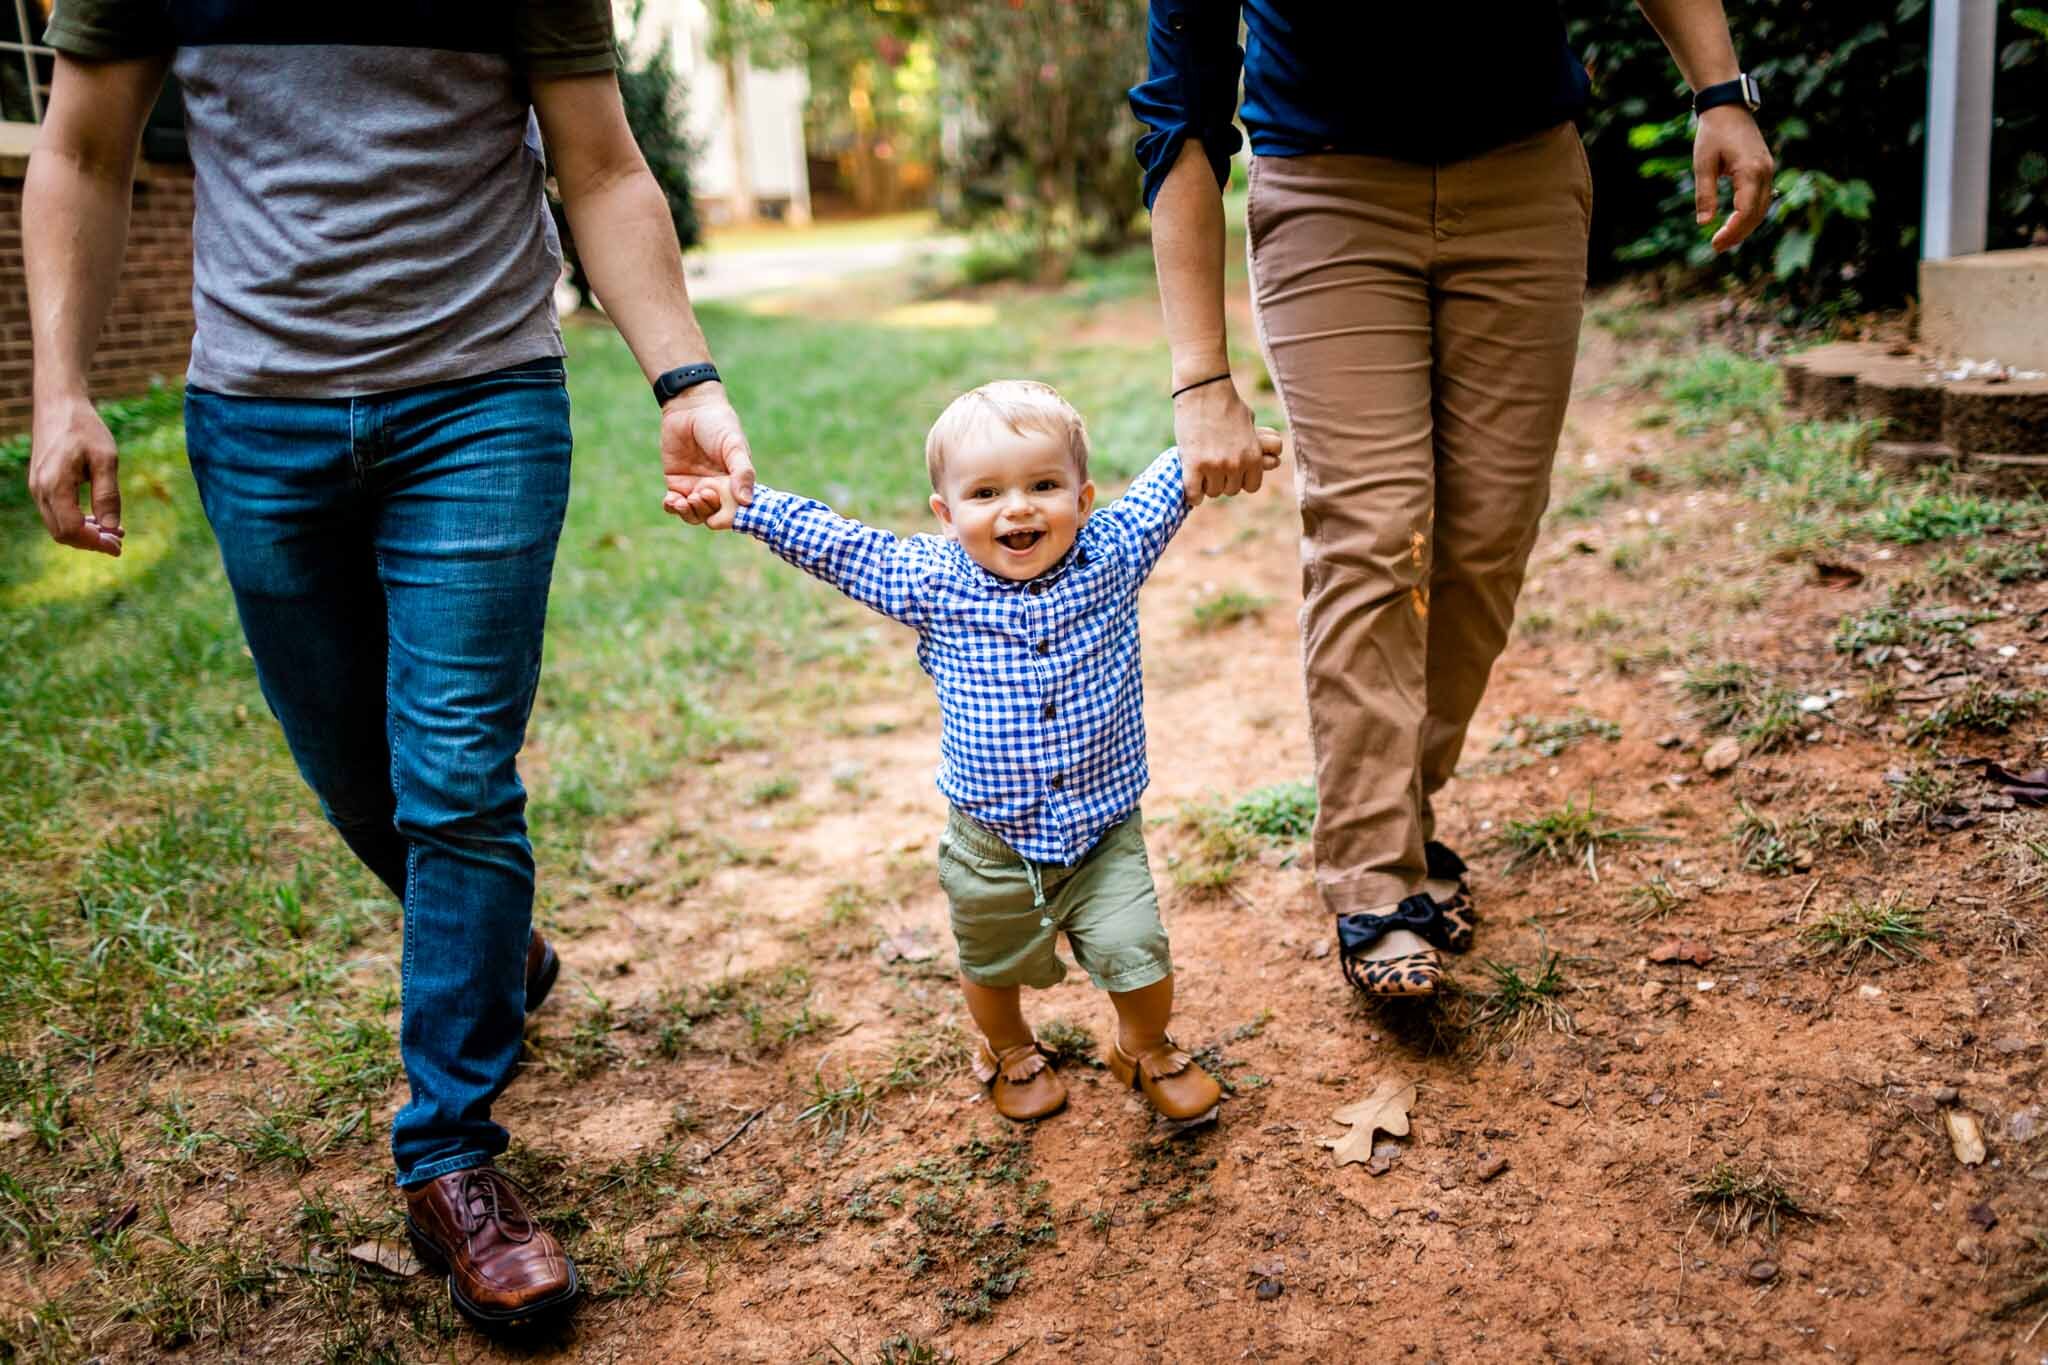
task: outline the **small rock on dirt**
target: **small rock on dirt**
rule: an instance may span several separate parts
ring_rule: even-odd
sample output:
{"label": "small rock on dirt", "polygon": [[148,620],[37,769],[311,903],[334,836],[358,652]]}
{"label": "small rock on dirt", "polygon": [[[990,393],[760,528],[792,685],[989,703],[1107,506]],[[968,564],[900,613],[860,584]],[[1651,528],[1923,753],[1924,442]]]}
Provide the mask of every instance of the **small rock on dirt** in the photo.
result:
{"label": "small rock on dirt", "polygon": [[1747,1269],[1748,1278],[1759,1284],[1769,1283],[1777,1277],[1780,1269],[1776,1263],[1767,1259],[1761,1259],[1751,1263]]}
{"label": "small rock on dirt", "polygon": [[1682,734],[1672,733],[1658,737],[1655,742],[1660,749],[1673,749],[1681,747],[1685,742]]}
{"label": "small rock on dirt", "polygon": [[1581,1097],[1578,1091],[1558,1090],[1550,1093],[1545,1096],[1546,1101],[1556,1107],[1568,1109],[1575,1107],[1579,1104]]}
{"label": "small rock on dirt", "polygon": [[1256,1290],[1257,1297],[1264,1302],[1276,1299],[1284,1292],[1284,1286],[1281,1280],[1270,1278],[1259,1280]]}
{"label": "small rock on dirt", "polygon": [[924,929],[917,926],[905,926],[886,935],[877,945],[874,955],[884,964],[898,962],[917,963],[932,960],[938,952]]}
{"label": "small rock on dirt", "polygon": [[2008,1117],[2006,1124],[2006,1139],[2012,1142],[2021,1143],[2029,1141],[2040,1134],[2048,1124],[2044,1122],[2044,1106],[2034,1105],[2015,1112]]}
{"label": "small rock on dirt", "polygon": [[1959,1098],[1959,1090],[1953,1086],[1942,1086],[1935,1090],[1932,1097],[1935,1103],[1942,1105],[1954,1104]]}
{"label": "small rock on dirt", "polygon": [[28,1135],[31,1130],[27,1125],[16,1122],[0,1122],[0,1144],[12,1142]]}
{"label": "small rock on dirt", "polygon": [[1332,946],[1329,940],[1323,939],[1315,942],[1308,948],[1306,956],[1311,960],[1322,960],[1327,958],[1332,950]]}
{"label": "small rock on dirt", "polygon": [[1970,1207],[1966,1213],[1969,1221],[1983,1231],[1988,1232],[1996,1227],[1999,1220],[1994,1210],[1986,1203],[1979,1203]]}
{"label": "small rock on dirt", "polygon": [[1979,1165],[1986,1159],[1986,1149],[1978,1121],[1969,1111],[1957,1108],[1951,1108],[1943,1111],[1944,1122],[1956,1157],[1964,1165]]}
{"label": "small rock on dirt", "polygon": [[1725,737],[1709,747],[1701,756],[1701,767],[1711,775],[1718,775],[1732,769],[1740,759],[1742,750],[1740,741],[1733,737]]}
{"label": "small rock on dirt", "polygon": [[1977,1238],[1964,1236],[1957,1239],[1955,1249],[1958,1258],[1974,1263],[1982,1263],[1984,1259],[1984,1248]]}
{"label": "small rock on dirt", "polygon": [[1477,1178],[1482,1182],[1490,1182],[1504,1172],[1508,1167],[1508,1160],[1504,1155],[1482,1156],[1476,1171]]}

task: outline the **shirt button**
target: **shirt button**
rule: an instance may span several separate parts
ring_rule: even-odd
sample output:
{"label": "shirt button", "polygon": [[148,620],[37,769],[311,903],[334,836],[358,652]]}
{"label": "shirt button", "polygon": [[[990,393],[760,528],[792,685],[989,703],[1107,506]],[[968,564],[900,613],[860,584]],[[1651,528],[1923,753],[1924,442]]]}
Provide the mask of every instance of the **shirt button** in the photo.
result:
{"label": "shirt button", "polygon": [[1059,791],[1063,789],[1064,785],[1064,779],[1063,775],[1055,774],[1049,780],[1049,787],[1055,791]]}
{"label": "shirt button", "polygon": [[1055,717],[1056,709],[1055,704],[1051,702],[1046,702],[1042,709],[1042,719],[1049,721]]}
{"label": "shirt button", "polygon": [[1185,26],[1185,16],[1177,13],[1169,17],[1168,22],[1169,28],[1176,33],[1183,31]]}
{"label": "shirt button", "polygon": [[1040,595],[1044,592],[1044,584],[1040,582],[1033,582],[1028,587],[1028,592],[1033,596]]}
{"label": "shirt button", "polygon": [[1052,646],[1050,640],[1040,640],[1035,647],[1038,654],[1042,656],[1050,653]]}

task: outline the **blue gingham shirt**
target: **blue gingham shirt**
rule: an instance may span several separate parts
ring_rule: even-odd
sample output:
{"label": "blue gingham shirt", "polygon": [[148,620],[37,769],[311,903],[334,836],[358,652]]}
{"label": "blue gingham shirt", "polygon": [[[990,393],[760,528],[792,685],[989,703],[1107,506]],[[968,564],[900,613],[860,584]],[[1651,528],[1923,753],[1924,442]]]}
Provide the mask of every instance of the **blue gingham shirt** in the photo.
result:
{"label": "blue gingham shirt", "polygon": [[1137,606],[1137,592],[1186,516],[1182,468],[1176,449],[1154,460],[1121,498],[1089,516],[1068,555],[1050,571],[1029,581],[1006,580],[977,565],[956,541],[927,533],[903,538],[840,516],[818,502],[761,486],[733,523],[788,561],[876,611],[917,630],[919,663],[934,681],[943,718],[938,786],[955,806],[1033,862],[1070,865],[1080,861],[1101,837],[1134,810],[1148,781]]}

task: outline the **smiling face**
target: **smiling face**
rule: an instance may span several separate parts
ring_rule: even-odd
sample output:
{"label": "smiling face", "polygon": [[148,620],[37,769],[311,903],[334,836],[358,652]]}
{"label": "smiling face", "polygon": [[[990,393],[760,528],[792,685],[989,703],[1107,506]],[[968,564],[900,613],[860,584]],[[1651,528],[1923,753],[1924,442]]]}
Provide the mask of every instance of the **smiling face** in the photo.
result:
{"label": "smiling face", "polygon": [[951,539],[957,540],[976,563],[1002,578],[1019,581],[1034,578],[1058,564],[1072,546],[1093,505],[1095,489],[1078,468],[1069,442],[1042,430],[1015,431],[999,421],[989,421],[946,455],[942,474],[930,504]]}

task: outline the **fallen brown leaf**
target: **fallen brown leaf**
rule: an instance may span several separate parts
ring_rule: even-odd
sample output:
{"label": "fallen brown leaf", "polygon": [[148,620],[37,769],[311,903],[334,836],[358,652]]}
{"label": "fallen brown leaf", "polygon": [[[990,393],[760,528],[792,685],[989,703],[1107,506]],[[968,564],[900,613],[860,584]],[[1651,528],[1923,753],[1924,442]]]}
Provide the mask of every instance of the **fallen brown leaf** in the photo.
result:
{"label": "fallen brown leaf", "polygon": [[1698,966],[1706,966],[1712,961],[1714,954],[1710,946],[1697,941],[1672,938],[1650,950],[1648,957],[1651,962],[1661,964],[1688,962]]}
{"label": "fallen brown leaf", "polygon": [[1383,1131],[1392,1136],[1406,1136],[1410,1131],[1409,1111],[1416,1101],[1417,1089],[1414,1082],[1387,1078],[1379,1081],[1372,1092],[1363,1099],[1333,1112],[1332,1120],[1351,1126],[1351,1131],[1339,1139],[1325,1140],[1324,1145],[1332,1151],[1338,1166],[1353,1163],[1370,1163],[1373,1158],[1373,1138],[1376,1131]]}
{"label": "fallen brown leaf", "polygon": [[346,1253],[349,1259],[395,1276],[410,1277],[420,1273],[421,1265],[410,1249],[399,1243],[385,1239],[374,1239],[350,1247]]}

